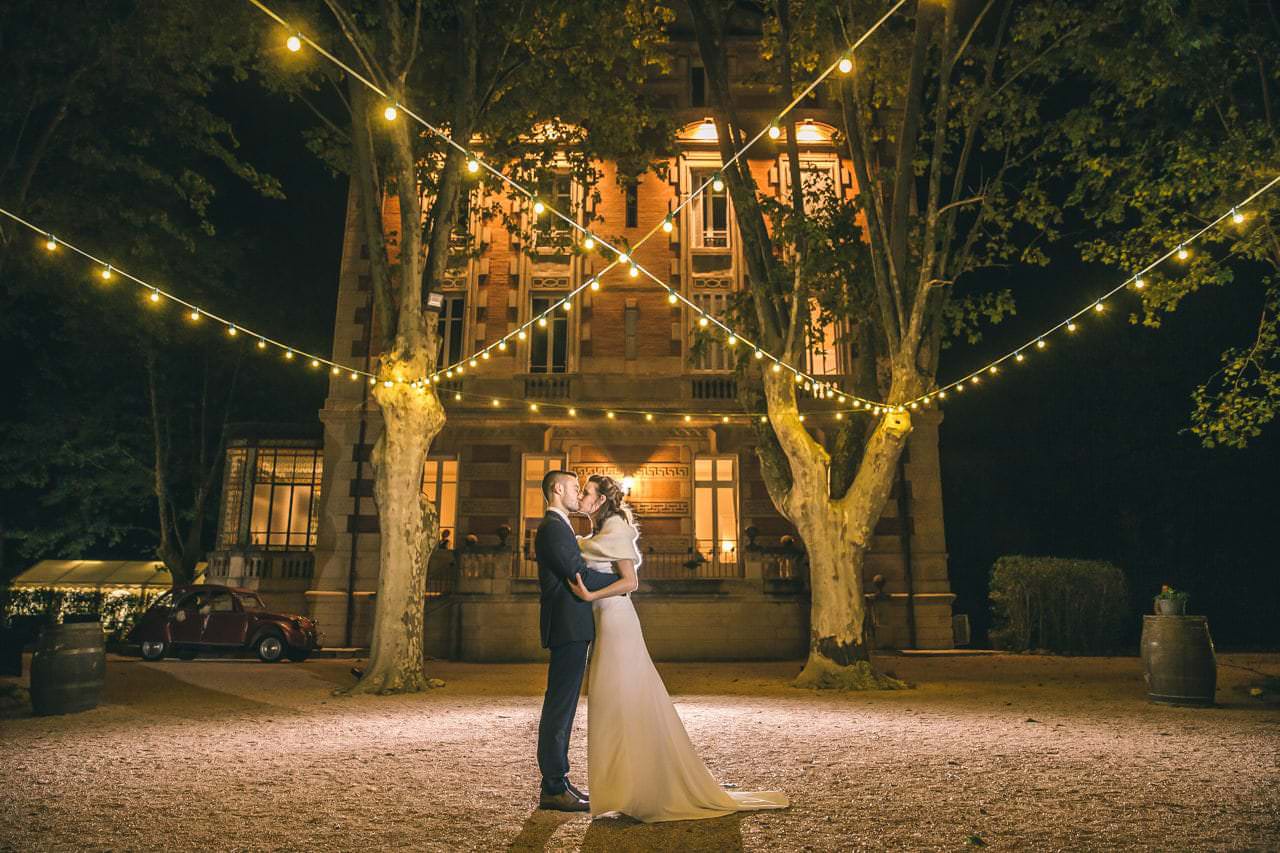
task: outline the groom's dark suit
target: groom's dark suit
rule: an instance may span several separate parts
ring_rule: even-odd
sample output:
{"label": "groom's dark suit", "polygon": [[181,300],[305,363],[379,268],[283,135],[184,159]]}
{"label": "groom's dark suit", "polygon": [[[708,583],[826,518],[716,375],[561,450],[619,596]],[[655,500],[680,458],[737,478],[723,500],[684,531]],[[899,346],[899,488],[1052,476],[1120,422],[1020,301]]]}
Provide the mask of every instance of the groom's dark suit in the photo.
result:
{"label": "groom's dark suit", "polygon": [[601,589],[616,581],[618,576],[589,569],[582,558],[574,533],[567,520],[549,509],[535,535],[535,549],[541,591],[540,620],[542,646],[551,650],[547,687],[539,725],[538,756],[543,792],[556,795],[566,790],[569,740],[586,666],[588,645],[594,638],[594,618],[591,604],[575,597],[567,583],[573,575],[581,575],[585,586],[591,590]]}

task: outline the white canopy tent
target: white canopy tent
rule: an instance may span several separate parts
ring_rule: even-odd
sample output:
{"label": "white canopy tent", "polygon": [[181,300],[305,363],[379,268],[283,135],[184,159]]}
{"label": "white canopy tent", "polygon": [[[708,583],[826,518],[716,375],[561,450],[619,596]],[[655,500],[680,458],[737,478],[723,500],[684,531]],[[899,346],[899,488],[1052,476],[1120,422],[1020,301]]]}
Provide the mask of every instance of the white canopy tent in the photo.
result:
{"label": "white canopy tent", "polygon": [[[152,591],[166,589],[172,586],[172,576],[163,563],[158,561],[43,560],[24,571],[10,582],[14,589],[42,588],[69,591],[97,591],[120,590]],[[196,565],[196,583],[202,583],[207,563],[201,562]]]}

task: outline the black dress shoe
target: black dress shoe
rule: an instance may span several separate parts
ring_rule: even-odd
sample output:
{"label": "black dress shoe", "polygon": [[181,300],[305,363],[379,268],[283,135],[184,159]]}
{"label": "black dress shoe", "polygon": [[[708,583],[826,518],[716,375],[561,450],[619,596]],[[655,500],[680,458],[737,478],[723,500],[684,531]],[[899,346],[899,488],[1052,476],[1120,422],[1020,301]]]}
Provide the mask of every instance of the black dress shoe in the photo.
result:
{"label": "black dress shoe", "polygon": [[567,790],[576,796],[580,799],[589,803],[589,797],[587,793],[585,793],[578,789],[566,779],[565,782]]}
{"label": "black dress shoe", "polygon": [[539,809],[552,810],[567,812],[586,812],[590,810],[589,803],[567,789],[559,794],[550,794],[544,791],[540,794]]}

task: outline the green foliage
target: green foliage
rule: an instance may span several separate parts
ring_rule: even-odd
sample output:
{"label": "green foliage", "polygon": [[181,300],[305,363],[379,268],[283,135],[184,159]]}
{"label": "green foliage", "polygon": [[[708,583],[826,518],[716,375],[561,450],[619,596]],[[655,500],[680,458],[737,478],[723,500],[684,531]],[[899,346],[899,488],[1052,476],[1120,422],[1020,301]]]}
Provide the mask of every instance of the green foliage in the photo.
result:
{"label": "green foliage", "polygon": [[[1273,5],[1230,0],[1141,1],[1109,0],[1094,6],[1095,30],[1070,53],[1077,74],[1087,79],[1064,123],[1065,133],[1044,150],[1045,169],[1074,175],[1070,203],[1095,230],[1081,245],[1085,259],[1108,263],[1124,277],[1134,273],[1280,173],[1280,136],[1276,125],[1280,87],[1280,21]],[[1131,318],[1153,328],[1196,292],[1234,284],[1258,292],[1260,311],[1254,341],[1225,349],[1219,370],[1194,392],[1190,428],[1206,446],[1242,447],[1280,413],[1280,338],[1277,334],[1277,311],[1280,307],[1280,244],[1273,224],[1280,213],[1280,190],[1272,190],[1242,210],[1243,223],[1229,219],[1199,240],[1187,262],[1167,261],[1146,277],[1141,316]]]}
{"label": "green foliage", "polygon": [[1116,651],[1124,634],[1129,616],[1127,585],[1123,572],[1115,565],[1101,561],[1019,556],[998,558],[991,572],[990,593],[995,627],[990,635],[996,648],[1020,651],[1042,650],[1065,654],[1104,654]]}
{"label": "green foliage", "polygon": [[66,616],[73,614],[98,614],[107,641],[121,641],[137,621],[165,590],[136,592],[117,590],[104,592],[60,590],[50,588],[20,589],[9,588],[6,592],[0,614],[0,624],[16,616],[39,615],[48,624],[61,623]]}

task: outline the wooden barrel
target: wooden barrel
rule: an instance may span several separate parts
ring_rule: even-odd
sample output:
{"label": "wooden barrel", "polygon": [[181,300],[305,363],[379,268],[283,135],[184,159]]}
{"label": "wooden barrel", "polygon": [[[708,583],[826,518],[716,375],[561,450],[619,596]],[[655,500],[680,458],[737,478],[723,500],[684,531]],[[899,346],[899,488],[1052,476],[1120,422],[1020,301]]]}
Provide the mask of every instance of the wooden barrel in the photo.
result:
{"label": "wooden barrel", "polygon": [[104,684],[105,670],[105,647],[101,624],[97,621],[47,626],[43,631],[32,658],[30,690],[33,710],[36,715],[63,714],[87,710],[98,706]]}
{"label": "wooden barrel", "polygon": [[1156,703],[1174,705],[1208,706],[1214,704],[1216,684],[1216,663],[1213,645],[1205,616],[1170,616],[1144,615],[1141,648],[1149,700]]}

